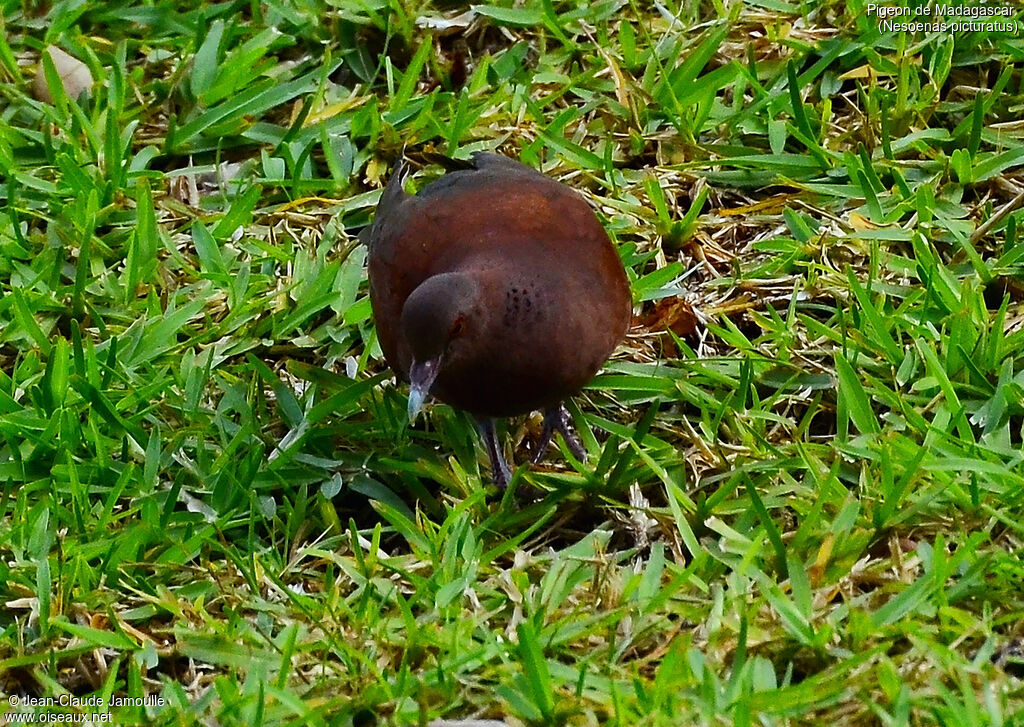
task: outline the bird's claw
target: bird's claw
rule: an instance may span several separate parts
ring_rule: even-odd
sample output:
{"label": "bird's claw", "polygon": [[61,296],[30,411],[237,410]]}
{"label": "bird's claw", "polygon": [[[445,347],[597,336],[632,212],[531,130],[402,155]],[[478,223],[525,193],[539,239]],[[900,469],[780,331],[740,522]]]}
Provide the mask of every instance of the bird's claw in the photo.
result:
{"label": "bird's claw", "polygon": [[545,410],[542,433],[537,445],[537,450],[532,460],[533,464],[537,464],[543,457],[549,445],[554,432],[559,432],[563,437],[570,451],[577,460],[584,463],[587,457],[587,453],[573,427],[571,418],[563,403]]}

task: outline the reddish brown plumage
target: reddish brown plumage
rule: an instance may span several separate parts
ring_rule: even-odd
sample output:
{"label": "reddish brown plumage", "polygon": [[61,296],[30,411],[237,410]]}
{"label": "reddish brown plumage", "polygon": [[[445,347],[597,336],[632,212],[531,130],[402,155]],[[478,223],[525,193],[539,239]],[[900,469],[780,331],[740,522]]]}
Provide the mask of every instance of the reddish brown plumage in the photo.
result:
{"label": "reddish brown plumage", "polygon": [[623,337],[630,319],[631,304],[628,284],[621,261],[592,210],[576,191],[508,158],[490,154],[474,154],[471,168],[450,172],[413,196],[405,193],[398,173],[383,193],[372,228],[368,231],[370,293],[379,340],[388,363],[406,381],[412,361],[440,355],[438,374],[429,391],[438,399],[481,417],[505,417],[554,406],[586,385]]}

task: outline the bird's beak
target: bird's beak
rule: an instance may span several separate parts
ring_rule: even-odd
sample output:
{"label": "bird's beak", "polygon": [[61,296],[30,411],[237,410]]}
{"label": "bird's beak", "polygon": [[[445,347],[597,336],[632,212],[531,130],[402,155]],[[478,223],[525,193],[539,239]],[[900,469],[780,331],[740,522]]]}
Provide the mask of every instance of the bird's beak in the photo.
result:
{"label": "bird's beak", "polygon": [[409,369],[410,385],[410,391],[408,403],[408,412],[410,424],[414,422],[423,405],[430,390],[438,374],[440,361],[440,357],[421,362],[413,361]]}

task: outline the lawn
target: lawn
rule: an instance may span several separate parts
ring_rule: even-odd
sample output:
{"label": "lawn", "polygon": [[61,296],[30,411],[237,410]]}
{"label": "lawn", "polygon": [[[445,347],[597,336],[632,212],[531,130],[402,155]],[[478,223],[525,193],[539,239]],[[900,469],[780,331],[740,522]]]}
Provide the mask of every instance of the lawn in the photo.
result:
{"label": "lawn", "polygon": [[[70,0],[40,4],[0,0],[0,630],[0,720],[28,716],[153,725],[895,725],[1024,725],[1024,13],[1012,1],[928,6],[886,19],[906,2],[539,0],[468,5],[397,0],[135,3]],[[504,496],[491,485],[486,457],[467,415],[435,402],[413,426],[375,336],[359,239],[397,158],[482,151],[509,154],[578,190],[596,209],[628,269],[636,314],[628,338],[570,409],[589,457],[578,463],[564,443],[538,467],[525,466],[541,417],[512,420],[499,431],[519,469]],[[411,186],[421,188],[442,170],[418,165]]]}

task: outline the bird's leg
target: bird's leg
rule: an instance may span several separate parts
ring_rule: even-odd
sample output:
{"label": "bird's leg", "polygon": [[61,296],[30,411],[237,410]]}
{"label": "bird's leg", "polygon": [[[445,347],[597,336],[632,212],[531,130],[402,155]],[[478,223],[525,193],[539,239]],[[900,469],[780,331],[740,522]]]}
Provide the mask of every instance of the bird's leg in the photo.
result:
{"label": "bird's leg", "polygon": [[564,405],[560,403],[556,406],[545,410],[541,436],[537,446],[537,451],[532,460],[534,464],[538,463],[546,452],[553,434],[556,430],[561,433],[570,451],[579,461],[585,462],[587,454],[572,426],[570,415]]}
{"label": "bird's leg", "polygon": [[511,472],[506,462],[496,435],[494,421],[489,418],[478,418],[477,425],[489,456],[492,472],[492,478],[495,484],[502,490],[506,489],[511,479]]}

